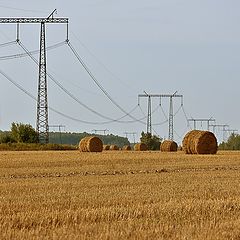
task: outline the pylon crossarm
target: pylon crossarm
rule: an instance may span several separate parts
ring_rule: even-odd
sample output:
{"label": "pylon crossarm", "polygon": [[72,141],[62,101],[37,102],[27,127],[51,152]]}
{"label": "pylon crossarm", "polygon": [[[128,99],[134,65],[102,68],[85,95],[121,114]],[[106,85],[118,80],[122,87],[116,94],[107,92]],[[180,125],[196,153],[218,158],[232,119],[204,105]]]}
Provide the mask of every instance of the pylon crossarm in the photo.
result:
{"label": "pylon crossarm", "polygon": [[68,18],[0,18],[0,23],[68,23]]}

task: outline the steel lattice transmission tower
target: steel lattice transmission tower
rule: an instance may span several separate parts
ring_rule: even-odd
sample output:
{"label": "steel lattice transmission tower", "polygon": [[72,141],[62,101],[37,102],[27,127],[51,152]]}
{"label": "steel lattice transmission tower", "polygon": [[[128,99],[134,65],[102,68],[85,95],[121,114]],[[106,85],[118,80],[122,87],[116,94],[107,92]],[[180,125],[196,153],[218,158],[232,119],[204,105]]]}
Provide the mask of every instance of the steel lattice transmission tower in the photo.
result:
{"label": "steel lattice transmission tower", "polygon": [[198,122],[202,122],[200,123],[205,122],[207,123],[207,128],[208,132],[209,130],[210,125],[211,127],[210,122],[215,122],[216,120],[211,117],[212,118],[206,119],[202,118],[204,119],[199,118],[201,119],[197,119],[191,118],[192,119],[188,119],[187,118],[188,122],[193,122],[194,124],[194,131],[196,129],[197,125],[196,123]]}
{"label": "steel lattice transmission tower", "polygon": [[39,69],[38,90],[37,111],[37,115],[36,130],[38,134],[38,139],[40,143],[45,142],[43,143],[48,143],[49,141],[49,135],[48,114],[48,108],[47,87],[47,77],[46,50],[46,44],[45,27],[45,23],[41,22],[40,43],[40,48],[39,65]]}
{"label": "steel lattice transmission tower", "polygon": [[55,9],[47,18],[0,18],[0,23],[13,23],[17,24],[17,41],[19,41],[19,24],[34,23],[41,23],[40,40],[40,46],[39,67],[38,88],[37,109],[37,113],[36,130],[38,134],[38,139],[40,143],[48,143],[49,139],[48,111],[47,85],[47,72],[46,49],[46,23],[67,23],[67,41],[68,39],[68,18],[54,18]]}
{"label": "steel lattice transmission tower", "polygon": [[149,94],[144,91],[145,94],[139,94],[137,98],[146,97],[148,98],[148,107],[147,126],[147,133],[152,133],[152,120],[151,115],[152,117],[151,106],[151,98],[154,97],[152,98],[156,97],[161,99],[162,98],[170,98],[169,117],[169,139],[172,140],[173,140],[174,136],[173,137],[174,127],[174,121],[173,102],[173,98],[181,98],[181,104],[183,107],[183,95],[179,95],[178,96],[177,91],[173,94]]}

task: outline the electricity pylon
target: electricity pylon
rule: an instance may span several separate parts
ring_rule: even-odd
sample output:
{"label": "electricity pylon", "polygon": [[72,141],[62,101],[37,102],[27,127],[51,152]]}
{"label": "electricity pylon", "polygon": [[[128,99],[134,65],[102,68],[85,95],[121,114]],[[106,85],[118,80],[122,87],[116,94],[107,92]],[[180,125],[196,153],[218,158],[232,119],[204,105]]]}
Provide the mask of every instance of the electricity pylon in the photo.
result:
{"label": "electricity pylon", "polygon": [[50,127],[54,128],[58,128],[59,132],[60,140],[61,145],[62,143],[62,133],[61,129],[63,128],[65,132],[65,127],[67,126],[63,125],[49,125],[49,128],[52,128]]}
{"label": "electricity pylon", "polygon": [[53,23],[57,24],[62,23],[67,23],[67,41],[68,39],[68,18],[54,18],[54,13],[56,13],[56,9],[46,18],[0,18],[0,23],[4,23],[8,24],[13,23],[17,24],[17,42],[19,42],[19,25],[22,24],[30,24],[28,23],[34,24],[39,23],[41,24],[40,37],[40,47],[39,66],[38,87],[37,110],[36,130],[38,135],[38,139],[39,143],[49,143],[49,136],[48,113],[48,109],[47,86],[47,72],[46,49],[46,29],[45,25],[48,23]]}
{"label": "electricity pylon", "polygon": [[133,143],[135,144],[135,135],[138,133],[134,132],[125,132],[123,133],[127,136],[125,137],[128,138],[128,135],[132,135],[133,136],[133,140],[134,142]]}
{"label": "electricity pylon", "polygon": [[224,129],[223,131],[229,134],[229,135],[233,134],[234,135],[239,131],[235,129]]}
{"label": "electricity pylon", "polygon": [[101,133],[102,132],[105,136],[106,134],[106,132],[110,131],[107,129],[102,129],[104,130],[100,129],[93,129],[92,132],[94,132],[96,135],[99,131]]}
{"label": "electricity pylon", "polygon": [[228,124],[214,124],[212,125],[208,125],[212,127],[213,127],[213,133],[215,133],[215,128],[218,127],[222,128],[223,134],[223,141],[225,141],[225,137],[226,127],[230,127],[229,126]]}
{"label": "electricity pylon", "polygon": [[154,97],[160,98],[161,101],[161,98],[168,98],[170,99],[169,116],[169,139],[172,140],[173,140],[174,136],[173,131],[174,133],[174,120],[173,103],[173,98],[180,97],[181,99],[181,105],[183,105],[183,95],[179,95],[178,96],[177,91],[173,94],[149,94],[144,91],[145,94],[139,94],[137,98],[146,97],[148,98],[148,108],[147,125],[147,133],[152,133],[152,125],[151,120],[152,122],[151,115],[151,98]]}
{"label": "electricity pylon", "polygon": [[206,119],[199,119],[201,118],[197,119],[193,119],[195,118],[188,119],[188,122],[191,122],[191,120],[194,124],[194,131],[196,128],[196,123],[198,122],[202,122],[200,123],[205,122],[207,122],[207,129],[209,132],[210,122],[215,122],[216,120],[211,117],[212,118]]}

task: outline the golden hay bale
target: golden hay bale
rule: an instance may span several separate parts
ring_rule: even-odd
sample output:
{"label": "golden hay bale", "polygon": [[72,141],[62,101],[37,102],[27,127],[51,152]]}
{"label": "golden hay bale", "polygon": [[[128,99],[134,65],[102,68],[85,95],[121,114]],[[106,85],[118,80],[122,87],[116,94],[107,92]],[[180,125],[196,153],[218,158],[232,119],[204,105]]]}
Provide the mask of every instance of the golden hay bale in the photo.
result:
{"label": "golden hay bale", "polygon": [[199,132],[199,130],[193,130],[189,132],[185,135],[185,136],[182,142],[182,146],[183,150],[186,154],[190,154],[191,153],[190,148],[190,144],[191,146],[190,142],[192,142],[192,138],[195,137],[193,136]]}
{"label": "golden hay bale", "polygon": [[163,152],[176,152],[178,147],[177,143],[171,140],[166,140],[162,142],[160,146],[160,150]]}
{"label": "golden hay bale", "polygon": [[110,150],[119,150],[119,147],[116,145],[111,145],[110,148]]}
{"label": "golden hay bale", "polygon": [[178,151],[183,151],[183,150],[182,146],[178,146],[178,150],[177,148]]}
{"label": "golden hay bale", "polygon": [[103,150],[108,151],[106,150],[110,150],[110,145],[103,145]]}
{"label": "golden hay bale", "polygon": [[131,148],[131,146],[127,145],[126,145],[124,146],[123,146],[122,150],[127,151],[133,150]]}
{"label": "golden hay bale", "polygon": [[85,152],[102,152],[103,148],[103,144],[101,140],[101,139],[97,138],[99,137],[93,136],[89,136],[84,138],[80,141],[79,146],[80,151]]}
{"label": "golden hay bale", "polygon": [[216,154],[218,149],[217,140],[215,136],[212,132],[206,131],[197,130],[193,130],[186,134],[186,135],[183,140],[183,148],[186,154]]}
{"label": "golden hay bale", "polygon": [[147,151],[148,149],[147,145],[144,143],[138,143],[134,145],[134,150],[137,151]]}

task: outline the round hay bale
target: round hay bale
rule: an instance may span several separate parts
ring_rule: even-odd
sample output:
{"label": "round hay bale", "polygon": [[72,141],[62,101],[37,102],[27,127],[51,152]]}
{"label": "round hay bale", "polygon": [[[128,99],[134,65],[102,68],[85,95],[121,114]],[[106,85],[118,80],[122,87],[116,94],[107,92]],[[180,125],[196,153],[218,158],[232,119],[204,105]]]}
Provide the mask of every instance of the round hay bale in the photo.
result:
{"label": "round hay bale", "polygon": [[119,147],[116,145],[111,145],[110,148],[110,150],[119,150]]}
{"label": "round hay bale", "polygon": [[178,147],[177,143],[171,140],[166,140],[162,142],[160,146],[160,150],[163,152],[176,152],[178,148]]}
{"label": "round hay bale", "polygon": [[108,151],[106,150],[110,150],[110,145],[103,145],[103,150]]}
{"label": "round hay bale", "polygon": [[178,150],[177,148],[178,151],[183,151],[183,150],[182,146],[178,146]]}
{"label": "round hay bale", "polygon": [[134,145],[134,150],[137,151],[147,151],[148,149],[147,145],[144,143],[138,143]]}
{"label": "round hay bale", "polygon": [[195,137],[194,144],[194,149],[196,154],[216,154],[217,152],[218,147],[217,140],[215,136],[212,132],[206,131],[202,131]]}
{"label": "round hay bale", "polygon": [[189,154],[216,154],[218,149],[217,140],[215,136],[212,132],[206,131],[196,130],[192,130],[194,131],[191,131],[185,136],[183,141],[185,154],[186,153]]}
{"label": "round hay bale", "polygon": [[101,139],[97,138],[99,137],[93,136],[89,136],[84,138],[80,141],[79,146],[80,151],[85,152],[102,152],[103,148],[103,144],[101,140]]}
{"label": "round hay bale", "polygon": [[126,145],[124,146],[123,146],[122,150],[127,151],[133,150],[131,148],[131,146],[127,145]]}
{"label": "round hay bale", "polygon": [[192,141],[194,137],[199,131],[200,130],[193,130],[189,132],[188,132],[183,139],[182,143],[183,151],[187,154],[191,154],[191,152],[190,148],[191,144],[190,144]]}

